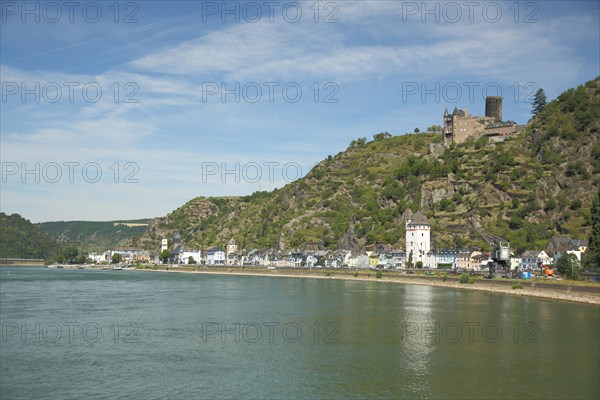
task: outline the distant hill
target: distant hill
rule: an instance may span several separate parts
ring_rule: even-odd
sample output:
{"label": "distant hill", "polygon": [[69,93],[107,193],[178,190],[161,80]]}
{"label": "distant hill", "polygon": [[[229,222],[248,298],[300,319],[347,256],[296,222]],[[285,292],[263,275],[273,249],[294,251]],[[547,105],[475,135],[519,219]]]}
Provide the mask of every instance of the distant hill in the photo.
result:
{"label": "distant hill", "polygon": [[4,213],[0,213],[0,259],[14,258],[23,259],[49,259],[55,256],[58,245],[37,227],[28,220],[17,214],[8,215]]}
{"label": "distant hill", "polygon": [[103,251],[121,245],[137,245],[137,239],[145,233],[148,227],[149,219],[141,219],[137,220],[111,221],[102,222],[90,221],[69,221],[47,222],[36,224],[39,229],[58,243],[62,245],[66,244],[73,245],[80,248],[83,252],[90,252]]}
{"label": "distant hill", "polygon": [[[523,132],[501,143],[487,143],[485,138],[441,149],[441,133],[409,134],[402,136],[377,135],[374,141],[356,140],[344,151],[319,163],[303,178],[271,192],[257,192],[249,196],[234,198],[195,198],[164,217],[154,220],[149,231],[140,241],[148,248],[156,248],[160,239],[179,231],[188,245],[194,247],[222,246],[233,236],[243,248],[270,247],[285,249],[302,248],[354,248],[379,242],[404,247],[405,219],[417,210],[422,210],[430,220],[435,244],[439,248],[470,245],[486,248],[486,244],[473,228],[479,227],[509,240],[514,249],[545,248],[550,237],[558,233],[586,239],[590,229],[590,203],[600,181],[600,78],[562,94],[529,123]],[[431,154],[430,146],[439,149]]]}

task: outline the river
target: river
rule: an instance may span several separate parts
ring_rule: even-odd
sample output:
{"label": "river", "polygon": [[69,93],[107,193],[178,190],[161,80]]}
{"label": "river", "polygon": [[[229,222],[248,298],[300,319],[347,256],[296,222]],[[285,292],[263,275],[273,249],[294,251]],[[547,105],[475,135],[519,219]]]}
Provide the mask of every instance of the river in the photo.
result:
{"label": "river", "polygon": [[39,267],[0,267],[0,399],[116,399],[120,398],[171,399],[391,398],[529,398],[600,398],[600,310],[597,306],[445,288],[375,282],[132,271],[47,269]]}

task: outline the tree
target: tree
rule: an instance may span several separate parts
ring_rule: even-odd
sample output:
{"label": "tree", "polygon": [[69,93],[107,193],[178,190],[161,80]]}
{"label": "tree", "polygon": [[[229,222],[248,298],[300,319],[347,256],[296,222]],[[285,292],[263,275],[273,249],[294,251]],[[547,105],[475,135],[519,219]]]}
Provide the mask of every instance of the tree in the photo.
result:
{"label": "tree", "polygon": [[392,135],[387,132],[383,132],[376,134],[373,136],[373,140],[375,141],[384,140],[382,139],[390,138]]}
{"label": "tree", "polygon": [[170,252],[167,248],[160,253],[160,254],[159,258],[162,263],[167,263],[170,257]]}
{"label": "tree", "polygon": [[188,264],[194,264],[196,263],[195,259],[191,256],[189,256],[188,260]]}
{"label": "tree", "polygon": [[541,87],[535,93],[532,105],[532,115],[535,116],[544,109],[547,103],[546,100],[546,96],[544,91]]}
{"label": "tree", "polygon": [[77,247],[73,246],[69,246],[67,247],[62,252],[62,259],[68,264],[74,264],[78,262],[79,251]]}
{"label": "tree", "polygon": [[114,264],[117,264],[121,262],[123,258],[122,259],[122,255],[118,253],[114,253],[111,258],[111,262]]}
{"label": "tree", "polygon": [[419,133],[420,131],[418,127],[414,129],[414,133]]}
{"label": "tree", "polygon": [[417,261],[415,265],[416,268],[421,269],[423,268],[423,262],[421,261]]}
{"label": "tree", "polygon": [[570,279],[578,279],[580,266],[577,257],[573,254],[569,253],[565,253],[560,257],[555,266],[558,271],[562,274],[564,274]]}
{"label": "tree", "polygon": [[588,241],[588,249],[584,261],[584,268],[589,269],[600,269],[600,188],[593,200],[591,207],[591,232]]}
{"label": "tree", "polygon": [[443,128],[439,125],[433,125],[427,128],[427,132],[433,133],[442,132]]}
{"label": "tree", "polygon": [[409,256],[408,260],[406,264],[407,268],[412,268],[413,266],[413,251],[411,250],[409,254]]}

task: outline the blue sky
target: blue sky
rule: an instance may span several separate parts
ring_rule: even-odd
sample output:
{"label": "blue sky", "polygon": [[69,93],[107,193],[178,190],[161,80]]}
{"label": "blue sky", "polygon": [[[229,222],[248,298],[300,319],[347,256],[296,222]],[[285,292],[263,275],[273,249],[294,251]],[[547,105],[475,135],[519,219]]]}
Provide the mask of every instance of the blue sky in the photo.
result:
{"label": "blue sky", "polygon": [[197,196],[244,195],[281,186],[307,173],[314,164],[345,149],[351,140],[384,131],[397,135],[441,123],[444,108],[467,108],[472,114],[483,115],[485,94],[504,96],[504,119],[526,123],[530,116],[530,95],[539,87],[545,88],[549,101],[565,90],[600,75],[600,14],[598,1],[480,2],[312,1],[201,2],[183,1],[79,2],[72,6],[62,2],[2,2],[0,77],[2,82],[0,152],[2,163],[1,211],[20,214],[34,222],[62,220],[112,220],[162,216]]}

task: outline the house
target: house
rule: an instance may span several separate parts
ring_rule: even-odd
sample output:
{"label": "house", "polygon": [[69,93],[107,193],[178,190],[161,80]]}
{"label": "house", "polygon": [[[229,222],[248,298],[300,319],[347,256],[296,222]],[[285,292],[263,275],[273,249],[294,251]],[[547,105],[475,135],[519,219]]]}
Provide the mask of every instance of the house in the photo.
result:
{"label": "house", "polygon": [[565,236],[553,236],[549,242],[547,249],[547,254],[551,257],[556,261],[569,249],[570,238]]}
{"label": "house", "polygon": [[239,265],[241,256],[236,252],[231,252],[233,253],[227,253],[226,256],[226,264],[231,266],[234,265]]}
{"label": "house", "polygon": [[456,264],[458,269],[463,270],[479,270],[481,267],[481,262],[483,259],[487,259],[487,257],[483,257],[481,252],[476,250],[472,251],[466,250],[468,251],[459,251],[456,257]]}
{"label": "house", "polygon": [[437,268],[452,269],[456,269],[456,264],[457,250],[449,249],[441,249],[437,254]]}
{"label": "house", "polygon": [[207,251],[206,260],[206,265],[224,265],[226,261],[226,254],[223,250],[218,247],[213,247]]}
{"label": "house", "polygon": [[575,239],[565,236],[553,236],[549,242],[547,249],[548,256],[552,258],[553,262],[556,263],[561,256],[566,253],[571,253],[576,255],[580,260],[583,253],[587,251],[588,242],[585,240]]}
{"label": "house", "polygon": [[177,263],[181,263],[181,256],[184,250],[183,245],[179,244],[173,248],[170,253],[169,260],[171,262]]}
{"label": "house", "polygon": [[182,249],[181,253],[179,255],[179,263],[188,265],[189,263],[190,265],[190,256],[193,260],[192,264],[193,263],[198,264],[202,263],[202,252],[199,250],[190,250]]}
{"label": "house", "polygon": [[144,252],[141,248],[125,246],[115,249],[108,251],[109,256],[109,260],[112,260],[113,255],[117,253],[121,255],[123,261],[127,262],[131,262],[135,261],[138,256]]}
{"label": "house", "polygon": [[374,252],[369,252],[369,267],[374,268],[378,265],[379,261],[379,253],[376,251],[372,251]]}
{"label": "house", "polygon": [[390,252],[392,260],[391,258],[392,267],[397,268],[403,268],[405,264],[404,263],[406,259],[406,252],[403,250],[393,250]]}
{"label": "house", "polygon": [[437,262],[438,262],[437,258],[437,254],[436,250],[430,250],[427,254],[427,263],[423,267],[433,269],[437,268]]}
{"label": "house", "polygon": [[415,213],[412,217],[406,220],[406,264],[412,259],[412,265],[415,266],[420,261],[423,265],[427,265],[427,254],[430,250],[430,225],[425,216],[420,211]]}
{"label": "house", "polygon": [[318,259],[314,252],[309,252],[306,256],[306,258],[304,262],[305,266],[310,268],[315,266],[317,264],[318,260]]}
{"label": "house", "polygon": [[462,270],[467,270],[468,268],[470,255],[470,251],[459,251],[456,257],[456,261],[457,269]]}
{"label": "house", "polygon": [[510,258],[510,269],[513,270],[518,270],[520,265],[521,259],[520,257],[512,256]]}
{"label": "house", "polygon": [[425,267],[434,269],[438,268],[445,269],[456,269],[456,262],[457,250],[431,250],[427,255],[427,264],[425,264]]}
{"label": "house", "polygon": [[134,255],[134,261],[137,262],[145,263],[149,263],[151,259],[150,254],[148,251],[140,251],[135,254]]}
{"label": "house", "polygon": [[345,261],[346,265],[352,268],[369,268],[369,257],[366,252],[358,251],[354,251],[349,253],[345,257],[347,261]]}
{"label": "house", "polygon": [[255,265],[253,266],[262,265],[266,265],[268,259],[264,252],[260,250],[256,249],[254,249],[250,251],[243,257],[243,265]]}
{"label": "house", "polygon": [[109,252],[106,252],[102,253],[92,253],[88,254],[87,258],[91,259],[94,263],[109,262],[110,262],[110,254]]}
{"label": "house", "polygon": [[392,254],[391,251],[386,251],[384,252],[380,252],[378,261],[378,265],[382,265],[385,269],[393,268]]}
{"label": "house", "polygon": [[185,249],[182,245],[177,245],[170,253],[169,261],[174,263],[181,264],[189,264],[190,258],[191,257],[194,259],[193,263],[197,264],[202,261],[202,252],[199,250],[189,250]]}
{"label": "house", "polygon": [[328,268],[341,268],[344,264],[344,258],[346,251],[342,250],[337,250],[328,254],[328,255],[325,262],[325,266]]}
{"label": "house", "polygon": [[291,252],[290,256],[291,260],[294,264],[294,267],[299,267],[303,266],[303,264],[305,256],[303,252],[299,250],[296,250]]}
{"label": "house", "polygon": [[570,250],[574,251],[578,251],[582,253],[586,253],[588,248],[588,241],[586,240],[575,239],[571,239],[570,246]]}
{"label": "house", "polygon": [[545,251],[526,250],[521,256],[521,260],[519,264],[519,270],[530,270],[539,269],[541,264],[545,265],[549,264],[551,259]]}

